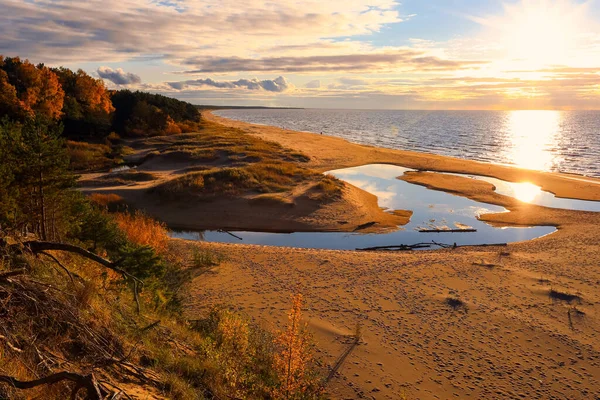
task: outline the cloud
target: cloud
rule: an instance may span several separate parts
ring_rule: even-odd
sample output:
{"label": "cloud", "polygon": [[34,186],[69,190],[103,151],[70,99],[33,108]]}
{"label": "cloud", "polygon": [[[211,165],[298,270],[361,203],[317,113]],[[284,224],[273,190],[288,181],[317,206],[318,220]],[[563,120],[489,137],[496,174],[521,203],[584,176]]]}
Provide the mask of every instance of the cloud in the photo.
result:
{"label": "cloud", "polygon": [[272,80],[245,79],[241,79],[234,81],[216,81],[210,78],[167,83],[172,89],[179,90],[183,90],[195,87],[204,87],[208,86],[223,89],[239,89],[239,88],[256,91],[257,90],[263,90],[269,92],[283,92],[292,89],[293,85],[287,81],[285,77],[280,76]]}
{"label": "cloud", "polygon": [[321,86],[321,81],[319,80],[312,80],[305,84],[305,88],[313,89],[316,88],[320,88]]}
{"label": "cloud", "polygon": [[247,0],[241,8],[238,0],[89,0],[83,1],[61,0],[2,0],[0,18],[0,53],[21,56],[48,63],[108,61],[130,60],[139,57],[156,56],[173,63],[200,54],[208,56],[235,55],[248,56],[283,43],[298,51],[311,52],[310,46],[302,48],[306,43],[318,43],[324,38],[349,38],[355,36],[372,34],[387,24],[402,22],[402,18],[396,9],[398,3],[394,0],[333,0],[325,2],[318,0],[307,0],[300,2],[293,0]]}
{"label": "cloud", "polygon": [[109,67],[102,66],[97,69],[98,74],[101,78],[106,79],[118,85],[124,85],[137,84],[141,83],[141,79],[138,75],[131,73],[126,73],[122,68],[113,69]]}
{"label": "cloud", "polygon": [[364,86],[368,84],[368,81],[364,79],[359,78],[355,78],[343,77],[338,79],[339,82],[345,85],[354,86]]}
{"label": "cloud", "polygon": [[182,72],[187,74],[208,73],[257,72],[275,71],[293,73],[333,71],[363,71],[405,69],[411,70],[418,69],[422,71],[455,70],[474,68],[487,63],[483,61],[460,61],[446,60],[431,56],[424,56],[422,52],[409,49],[399,49],[394,51],[364,54],[322,55],[317,56],[248,58],[234,57],[196,57],[183,60],[184,65],[194,65],[195,69]]}

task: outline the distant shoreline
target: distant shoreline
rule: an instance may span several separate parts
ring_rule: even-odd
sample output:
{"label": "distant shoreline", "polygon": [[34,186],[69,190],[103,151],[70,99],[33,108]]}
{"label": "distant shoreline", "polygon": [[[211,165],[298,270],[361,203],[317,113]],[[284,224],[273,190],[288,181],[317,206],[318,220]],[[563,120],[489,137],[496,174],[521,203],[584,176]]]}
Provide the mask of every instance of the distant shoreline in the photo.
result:
{"label": "distant shoreline", "polygon": [[240,109],[273,109],[278,110],[276,109],[293,110],[302,110],[306,108],[290,107],[279,107],[257,106],[224,106],[202,105],[195,105],[200,111],[204,110],[211,111],[223,110]]}
{"label": "distant shoreline", "polygon": [[441,155],[522,168],[600,178],[600,171],[595,156],[600,150],[597,139],[600,131],[600,114],[593,112],[549,112],[526,114],[498,111],[484,113],[457,111],[413,111],[301,109],[297,110],[234,110],[215,110],[215,115],[244,122],[340,137],[354,143],[392,149],[400,149]]}

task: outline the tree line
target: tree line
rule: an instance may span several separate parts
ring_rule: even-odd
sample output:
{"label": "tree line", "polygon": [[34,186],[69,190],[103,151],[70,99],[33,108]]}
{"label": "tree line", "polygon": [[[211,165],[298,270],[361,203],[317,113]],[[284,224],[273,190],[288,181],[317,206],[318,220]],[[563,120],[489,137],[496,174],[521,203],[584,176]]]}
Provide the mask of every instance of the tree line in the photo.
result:
{"label": "tree line", "polygon": [[108,90],[101,79],[94,78],[81,69],[75,72],[65,67],[51,68],[41,64],[35,65],[18,57],[5,57],[0,56],[0,115],[12,121],[23,123],[30,119],[40,119],[49,123],[57,123],[63,126],[62,136],[75,139],[103,138],[114,132],[121,136],[152,136],[187,132],[197,129],[200,118],[197,108],[192,104],[157,94],[125,90]]}

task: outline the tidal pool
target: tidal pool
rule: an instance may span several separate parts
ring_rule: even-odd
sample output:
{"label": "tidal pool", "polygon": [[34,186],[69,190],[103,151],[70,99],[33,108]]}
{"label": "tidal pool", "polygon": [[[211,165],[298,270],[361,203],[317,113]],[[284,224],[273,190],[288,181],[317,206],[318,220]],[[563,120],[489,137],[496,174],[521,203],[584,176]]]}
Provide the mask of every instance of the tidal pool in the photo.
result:
{"label": "tidal pool", "polygon": [[[546,226],[497,228],[476,219],[480,214],[507,212],[503,207],[478,202],[462,197],[416,185],[396,179],[410,169],[380,163],[364,166],[331,171],[328,173],[377,196],[380,206],[390,210],[410,210],[414,212],[408,224],[393,232],[372,234],[327,232],[319,233],[298,233],[231,232],[244,240],[240,240],[225,232],[211,231],[198,232],[180,231],[173,231],[171,237],[215,242],[239,243],[306,248],[351,250],[379,246],[408,245],[434,241],[439,243],[465,245],[515,242],[529,240],[555,232],[555,227]],[[439,233],[422,233],[420,229],[464,229],[475,228],[477,232]]]}
{"label": "tidal pool", "polygon": [[528,182],[521,182],[517,183],[505,181],[496,178],[474,175],[452,174],[459,176],[467,177],[488,182],[492,184],[496,187],[496,193],[512,197],[527,203],[554,208],[574,210],[600,212],[600,201],[591,201],[563,198],[556,197],[553,193],[543,191],[540,187]]}

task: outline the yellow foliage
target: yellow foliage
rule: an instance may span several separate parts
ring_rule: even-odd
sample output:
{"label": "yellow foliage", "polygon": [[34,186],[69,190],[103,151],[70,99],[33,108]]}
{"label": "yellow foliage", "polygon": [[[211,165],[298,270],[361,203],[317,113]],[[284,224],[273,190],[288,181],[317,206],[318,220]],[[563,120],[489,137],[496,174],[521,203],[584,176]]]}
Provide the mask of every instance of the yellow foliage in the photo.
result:
{"label": "yellow foliage", "polygon": [[280,384],[272,393],[273,397],[277,399],[303,398],[317,383],[311,375],[310,366],[313,359],[310,346],[310,336],[307,330],[307,324],[301,321],[303,298],[301,294],[296,294],[292,299],[292,307],[288,315],[288,325],[286,329],[280,332],[275,339],[275,343],[281,350],[274,356],[274,368],[279,378]]}

